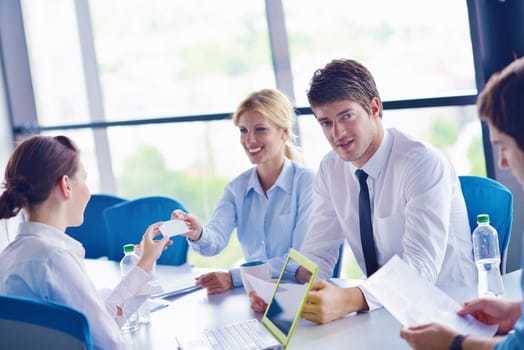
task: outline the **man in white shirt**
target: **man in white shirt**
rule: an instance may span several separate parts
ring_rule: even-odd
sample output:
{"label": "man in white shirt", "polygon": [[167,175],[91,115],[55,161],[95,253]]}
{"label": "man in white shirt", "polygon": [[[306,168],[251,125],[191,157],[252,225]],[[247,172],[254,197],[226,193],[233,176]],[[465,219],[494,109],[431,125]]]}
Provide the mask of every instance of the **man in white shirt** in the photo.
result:
{"label": "man in white shirt", "polygon": [[[307,234],[301,252],[319,265],[319,278],[329,279],[337,259],[339,247],[346,239],[361,268],[368,276],[396,254],[420,273],[423,277],[441,287],[452,285],[470,285],[476,283],[476,270],[473,259],[467,212],[457,175],[448,160],[437,150],[395,129],[385,129],[382,123],[382,103],[372,75],[364,66],[352,60],[334,60],[315,72],[311,81],[308,97],[312,110],[333,150],[322,159],[314,184],[313,207]],[[323,280],[317,280],[303,310],[303,317],[318,323],[327,323],[351,312],[374,309],[381,305],[366,290],[365,282],[359,287],[339,288]],[[361,186],[356,174],[358,168],[368,174],[364,180],[369,190],[369,200],[372,249],[363,248],[361,228],[359,206]],[[294,276],[299,280],[308,280],[305,271],[299,268]]]}

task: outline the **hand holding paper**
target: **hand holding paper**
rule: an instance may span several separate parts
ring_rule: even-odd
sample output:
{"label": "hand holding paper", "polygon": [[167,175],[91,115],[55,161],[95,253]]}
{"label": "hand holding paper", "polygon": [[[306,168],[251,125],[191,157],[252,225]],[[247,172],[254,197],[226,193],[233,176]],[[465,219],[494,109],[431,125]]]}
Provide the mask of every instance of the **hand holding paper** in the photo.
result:
{"label": "hand holding paper", "polygon": [[263,280],[257,277],[250,275],[246,275],[246,277],[253,289],[259,297],[263,299],[266,304],[268,303],[272,295],[275,288],[275,283]]}
{"label": "hand holding paper", "polygon": [[498,326],[489,326],[482,323],[471,316],[461,317],[456,313],[461,309],[459,304],[437,287],[425,280],[412,268],[397,256],[394,256],[380,269],[367,280],[364,284],[367,291],[375,296],[390,313],[404,326],[416,326],[434,322],[443,324],[454,329],[463,334],[471,334],[487,336],[494,336]]}
{"label": "hand holding paper", "polygon": [[165,221],[159,228],[160,232],[165,236],[171,237],[176,235],[180,235],[186,233],[190,231],[189,229],[183,220],[177,219],[172,219],[174,220]]}
{"label": "hand holding paper", "polygon": [[171,215],[171,219],[174,220],[176,219],[184,221],[187,226],[187,231],[182,233],[188,238],[194,241],[200,240],[202,233],[203,235],[203,230],[202,226],[196,216],[185,212],[180,209],[176,209]]}

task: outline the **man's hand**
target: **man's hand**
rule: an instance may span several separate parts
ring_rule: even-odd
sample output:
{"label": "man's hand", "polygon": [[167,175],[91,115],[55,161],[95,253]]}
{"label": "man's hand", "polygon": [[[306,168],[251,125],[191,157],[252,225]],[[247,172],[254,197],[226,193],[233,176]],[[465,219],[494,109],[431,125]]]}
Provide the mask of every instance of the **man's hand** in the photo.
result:
{"label": "man's hand", "polygon": [[409,327],[402,328],[400,334],[401,338],[405,339],[412,348],[416,350],[448,350],[453,340],[458,333],[455,331],[449,328],[439,324],[431,323],[433,324],[429,324],[413,327]]}
{"label": "man's hand", "polygon": [[252,310],[256,312],[261,313],[265,312],[267,305],[264,300],[260,297],[259,298],[258,294],[253,290],[249,292],[249,296],[251,301],[251,305],[250,306]]}
{"label": "man's hand", "polygon": [[312,289],[309,293],[301,316],[306,319],[317,323],[324,324],[342,317],[349,313],[368,309],[364,296],[360,289],[356,287],[346,288],[339,288],[323,280],[313,282]]}
{"label": "man's hand", "polygon": [[177,209],[171,213],[171,220],[176,219],[183,220],[188,228],[189,230],[188,232],[183,234],[185,236],[189,238],[194,241],[200,240],[203,230],[202,226],[194,215],[186,213],[179,209]]}
{"label": "man's hand", "polygon": [[505,334],[512,330],[517,320],[521,315],[521,302],[503,300],[499,299],[485,298],[480,298],[463,304],[463,309],[458,312],[459,315],[464,316],[470,314],[480,321],[487,324],[496,324],[499,326],[498,330],[498,334]]}
{"label": "man's hand", "polygon": [[221,293],[226,291],[232,288],[233,284],[232,283],[232,275],[228,272],[213,272],[205,274],[199,276],[196,280],[196,284],[206,288],[209,295]]}

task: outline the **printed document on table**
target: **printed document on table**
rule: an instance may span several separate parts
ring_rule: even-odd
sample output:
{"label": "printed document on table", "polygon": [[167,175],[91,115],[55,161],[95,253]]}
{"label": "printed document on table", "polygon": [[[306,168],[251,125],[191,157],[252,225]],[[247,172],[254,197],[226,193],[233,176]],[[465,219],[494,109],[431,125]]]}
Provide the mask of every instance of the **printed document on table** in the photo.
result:
{"label": "printed document on table", "polygon": [[377,298],[380,303],[404,326],[415,326],[435,322],[454,328],[461,334],[467,334],[487,336],[493,336],[497,329],[496,325],[485,325],[470,315],[462,317],[456,313],[461,309],[461,305],[437,287],[425,280],[411,267],[396,255],[366,281],[364,285],[367,291]]}
{"label": "printed document on table", "polygon": [[186,273],[182,274],[173,274],[170,279],[163,276],[160,278],[155,280],[153,283],[158,284],[161,288],[150,296],[153,298],[163,298],[183,294],[203,288],[199,285],[196,285],[195,280],[199,275],[194,273]]}

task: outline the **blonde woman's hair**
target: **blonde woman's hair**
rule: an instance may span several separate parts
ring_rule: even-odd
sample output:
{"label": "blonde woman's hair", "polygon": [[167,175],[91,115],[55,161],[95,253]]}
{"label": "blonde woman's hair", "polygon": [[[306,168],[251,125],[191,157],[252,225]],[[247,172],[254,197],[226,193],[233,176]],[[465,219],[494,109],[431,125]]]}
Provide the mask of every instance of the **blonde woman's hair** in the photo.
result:
{"label": "blonde woman's hair", "polygon": [[239,105],[233,115],[233,122],[235,126],[238,126],[240,116],[248,111],[258,112],[273,124],[286,131],[285,148],[285,155],[288,159],[299,162],[304,161],[296,146],[291,142],[295,137],[292,130],[295,114],[293,106],[287,97],[279,91],[274,89],[263,89],[252,93],[245,98]]}

